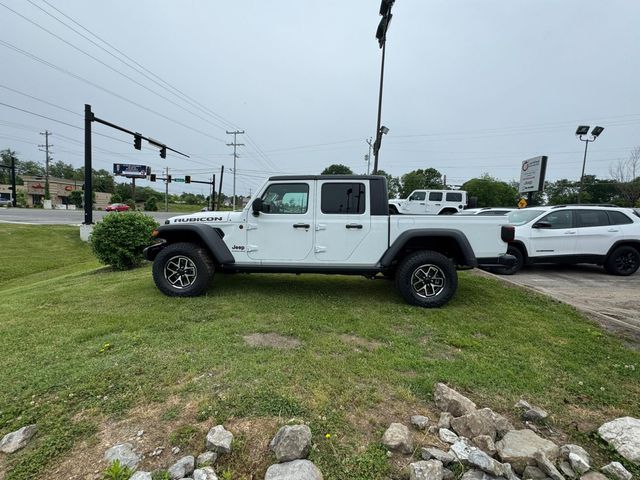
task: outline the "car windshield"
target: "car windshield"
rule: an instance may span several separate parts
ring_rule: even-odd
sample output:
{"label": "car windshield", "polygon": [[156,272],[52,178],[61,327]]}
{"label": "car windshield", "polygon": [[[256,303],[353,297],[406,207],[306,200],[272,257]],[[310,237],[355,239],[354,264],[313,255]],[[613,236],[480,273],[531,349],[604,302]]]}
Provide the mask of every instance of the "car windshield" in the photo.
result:
{"label": "car windshield", "polygon": [[510,224],[515,225],[522,225],[528,222],[537,217],[544,212],[543,210],[527,209],[520,210],[516,210],[509,213],[507,217]]}

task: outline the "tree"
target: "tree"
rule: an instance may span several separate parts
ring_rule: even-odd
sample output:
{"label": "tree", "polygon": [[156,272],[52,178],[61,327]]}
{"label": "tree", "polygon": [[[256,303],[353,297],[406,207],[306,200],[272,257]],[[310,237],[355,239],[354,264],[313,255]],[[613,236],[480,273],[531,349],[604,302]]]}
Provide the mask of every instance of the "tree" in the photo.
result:
{"label": "tree", "polygon": [[321,175],[346,174],[353,174],[352,170],[347,166],[340,164],[333,164],[326,168],[322,171]]}
{"label": "tree", "polygon": [[70,197],[71,202],[77,207],[75,208],[82,208],[83,198],[83,192],[79,190],[75,190],[71,192]]}
{"label": "tree", "polygon": [[479,178],[472,179],[464,183],[460,189],[467,191],[469,197],[477,197],[478,201],[478,207],[510,207],[515,206],[518,198],[518,193],[516,188],[509,184],[494,178],[485,173]]}
{"label": "tree", "polygon": [[640,146],[636,146],[631,152],[628,160],[619,160],[610,170],[610,175],[615,181],[625,206],[634,207],[640,202]]}
{"label": "tree", "polygon": [[49,175],[53,177],[68,179],[78,178],[77,174],[78,174],[77,170],[71,164],[67,164],[61,161],[58,161],[49,165]]}
{"label": "tree", "polygon": [[[13,158],[17,169],[19,161],[16,156],[16,152],[9,149],[4,150],[0,151],[1,164],[7,166],[11,166],[11,162]],[[9,184],[11,181],[11,173],[10,169],[0,168],[0,184]]]}
{"label": "tree", "polygon": [[[568,179],[561,179],[554,182],[549,182],[546,186],[546,192],[548,196],[548,204],[553,205],[577,203],[579,183]],[[587,201],[586,196],[582,196],[582,200]]]}
{"label": "tree", "polygon": [[378,170],[377,175],[380,175],[386,177],[387,181],[388,194],[388,198],[391,199],[397,198],[398,194],[400,190],[400,180],[398,177],[394,177],[390,174],[382,170]]}
{"label": "tree", "polygon": [[148,197],[144,204],[144,209],[147,211],[158,211],[157,200],[155,196],[152,196]]}
{"label": "tree", "polygon": [[433,168],[429,168],[425,169],[419,169],[405,174],[401,177],[400,196],[403,198],[407,198],[412,191],[422,189],[439,189],[443,187],[442,174],[437,170]]}

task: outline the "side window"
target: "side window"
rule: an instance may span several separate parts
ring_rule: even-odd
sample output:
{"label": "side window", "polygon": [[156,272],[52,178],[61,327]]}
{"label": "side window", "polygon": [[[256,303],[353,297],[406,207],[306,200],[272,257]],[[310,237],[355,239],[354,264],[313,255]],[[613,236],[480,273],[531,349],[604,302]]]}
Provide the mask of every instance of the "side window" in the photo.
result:
{"label": "side window", "polygon": [[618,211],[608,211],[609,218],[612,225],[616,225],[629,224],[633,223],[632,219],[623,213]]}
{"label": "side window", "polygon": [[365,212],[366,204],[365,186],[361,183],[323,183],[321,191],[321,212],[327,214],[361,214]]}
{"label": "side window", "polygon": [[309,188],[308,184],[272,184],[267,189],[262,196],[263,204],[263,212],[273,214],[303,214],[307,212],[308,208],[308,204]]}
{"label": "side window", "polygon": [[426,197],[426,192],[415,192],[410,196],[409,200],[416,201],[424,201]]}
{"label": "side window", "polygon": [[462,193],[453,192],[451,193],[447,193],[446,196],[446,201],[450,202],[454,202],[458,203],[462,202]]}
{"label": "side window", "polygon": [[441,193],[443,192],[430,192],[429,197],[429,201],[442,201],[443,194]]}
{"label": "side window", "polygon": [[543,217],[540,221],[547,222],[551,225],[550,229],[561,229],[572,228],[573,224],[572,225],[573,212],[569,210],[563,210],[561,211],[555,211]]}
{"label": "side window", "polygon": [[606,211],[600,210],[576,210],[577,220],[577,227],[589,227],[604,226],[609,225],[609,220]]}

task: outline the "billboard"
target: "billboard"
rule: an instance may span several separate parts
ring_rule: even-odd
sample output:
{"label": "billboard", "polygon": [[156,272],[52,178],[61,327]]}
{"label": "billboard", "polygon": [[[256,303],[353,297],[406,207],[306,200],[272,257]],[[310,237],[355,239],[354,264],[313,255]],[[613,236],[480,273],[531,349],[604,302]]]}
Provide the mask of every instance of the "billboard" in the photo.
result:
{"label": "billboard", "polygon": [[543,189],[545,177],[547,161],[548,156],[539,156],[523,161],[521,167],[521,173],[519,187],[519,193],[524,193],[542,191]]}
{"label": "billboard", "polygon": [[118,176],[132,177],[139,178],[144,178],[151,174],[151,168],[145,165],[127,164],[113,163],[113,173]]}

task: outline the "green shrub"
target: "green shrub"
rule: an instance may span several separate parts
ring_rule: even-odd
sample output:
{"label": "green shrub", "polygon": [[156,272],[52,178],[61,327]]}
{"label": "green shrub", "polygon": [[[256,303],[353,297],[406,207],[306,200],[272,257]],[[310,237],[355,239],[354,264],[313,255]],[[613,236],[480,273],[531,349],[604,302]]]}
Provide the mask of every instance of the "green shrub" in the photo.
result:
{"label": "green shrub", "polygon": [[129,207],[132,211],[136,210],[136,205],[134,201],[130,199],[125,202]]}
{"label": "green shrub", "polygon": [[132,475],[133,475],[133,471],[129,467],[121,465],[119,460],[115,460],[104,472],[103,479],[106,480],[129,480]]}
{"label": "green shrub", "polygon": [[144,208],[147,211],[156,211],[158,210],[157,201],[156,197],[152,196],[151,196],[145,201]]}
{"label": "green shrub", "polygon": [[106,215],[102,221],[95,225],[91,237],[92,250],[100,262],[106,265],[110,265],[117,270],[124,270],[133,268],[141,264],[143,260],[142,252],[144,248],[154,243],[151,233],[159,224],[152,218],[137,212],[119,212]]}

